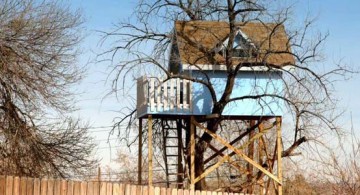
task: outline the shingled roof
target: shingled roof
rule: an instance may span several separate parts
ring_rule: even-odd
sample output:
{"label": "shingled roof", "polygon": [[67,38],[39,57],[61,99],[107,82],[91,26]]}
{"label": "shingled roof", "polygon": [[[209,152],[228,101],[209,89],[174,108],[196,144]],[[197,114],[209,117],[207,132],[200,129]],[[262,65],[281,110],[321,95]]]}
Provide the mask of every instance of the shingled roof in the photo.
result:
{"label": "shingled roof", "polygon": [[[175,40],[181,64],[194,65],[225,65],[225,57],[215,50],[228,38],[230,30],[228,22],[208,21],[191,21],[187,22],[183,21],[177,21],[175,24]],[[294,64],[294,58],[291,54],[287,54],[290,50],[288,38],[283,25],[278,25],[271,23],[264,24],[262,23],[249,22],[247,23],[237,23],[236,26],[241,32],[246,35],[249,41],[256,49],[256,55],[249,57],[233,58],[233,64],[245,63],[257,65],[269,65],[281,67],[290,64]]]}

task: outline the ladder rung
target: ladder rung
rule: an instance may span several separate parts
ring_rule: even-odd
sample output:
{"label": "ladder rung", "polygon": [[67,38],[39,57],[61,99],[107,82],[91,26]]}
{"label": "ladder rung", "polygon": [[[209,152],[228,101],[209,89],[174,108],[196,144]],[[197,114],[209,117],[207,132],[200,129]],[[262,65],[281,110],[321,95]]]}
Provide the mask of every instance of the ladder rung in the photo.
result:
{"label": "ladder rung", "polygon": [[177,137],[164,137],[167,138],[179,138]]}
{"label": "ladder rung", "polygon": [[178,155],[165,155],[168,157],[178,157]]}
{"label": "ladder rung", "polygon": [[184,173],[170,173],[167,175],[184,175]]}
{"label": "ladder rung", "polygon": [[170,184],[183,184],[183,182],[173,181],[169,181]]}
{"label": "ladder rung", "polygon": [[171,146],[165,146],[165,147],[178,148],[180,146],[175,146],[169,145]]}

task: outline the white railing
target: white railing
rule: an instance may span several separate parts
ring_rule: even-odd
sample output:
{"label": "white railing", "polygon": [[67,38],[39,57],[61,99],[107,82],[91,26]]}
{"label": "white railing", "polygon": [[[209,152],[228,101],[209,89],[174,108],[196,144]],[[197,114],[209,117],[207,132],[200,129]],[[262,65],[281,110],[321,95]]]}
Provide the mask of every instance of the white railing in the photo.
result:
{"label": "white railing", "polygon": [[140,77],[137,81],[137,105],[138,113],[143,113],[149,111],[152,113],[157,113],[161,114],[161,112],[166,113],[174,113],[174,115],[176,111],[186,112],[190,112],[192,110],[191,99],[191,81],[186,80],[177,78],[178,79],[171,79],[163,82],[158,78],[154,78]]}

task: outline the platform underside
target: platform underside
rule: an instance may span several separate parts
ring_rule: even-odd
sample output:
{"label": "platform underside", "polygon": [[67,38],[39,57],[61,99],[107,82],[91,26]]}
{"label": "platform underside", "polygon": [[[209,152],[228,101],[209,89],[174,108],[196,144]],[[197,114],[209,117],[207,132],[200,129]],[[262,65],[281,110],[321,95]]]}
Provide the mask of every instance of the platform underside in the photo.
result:
{"label": "platform underside", "polygon": [[255,115],[223,115],[219,116],[213,115],[178,115],[158,114],[146,114],[138,118],[141,119],[146,119],[151,115],[153,119],[165,119],[163,118],[170,119],[184,119],[191,118],[191,116],[195,116],[193,117],[198,121],[204,121],[208,120],[212,118],[220,118],[223,120],[265,120],[272,119],[277,117],[281,117],[282,116],[268,115],[257,116]]}

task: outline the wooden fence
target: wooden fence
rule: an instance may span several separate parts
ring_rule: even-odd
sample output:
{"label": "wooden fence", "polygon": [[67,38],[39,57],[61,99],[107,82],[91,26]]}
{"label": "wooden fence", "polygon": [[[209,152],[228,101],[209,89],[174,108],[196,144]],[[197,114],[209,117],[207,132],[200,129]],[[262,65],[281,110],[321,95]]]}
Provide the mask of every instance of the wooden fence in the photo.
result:
{"label": "wooden fence", "polygon": [[82,181],[74,181],[55,179],[43,179],[22,177],[22,178],[10,176],[0,176],[0,195],[242,195],[238,193],[215,192],[205,191],[193,191],[182,189],[176,189],[155,187],[141,186],[126,184],[122,184],[114,182]]}

